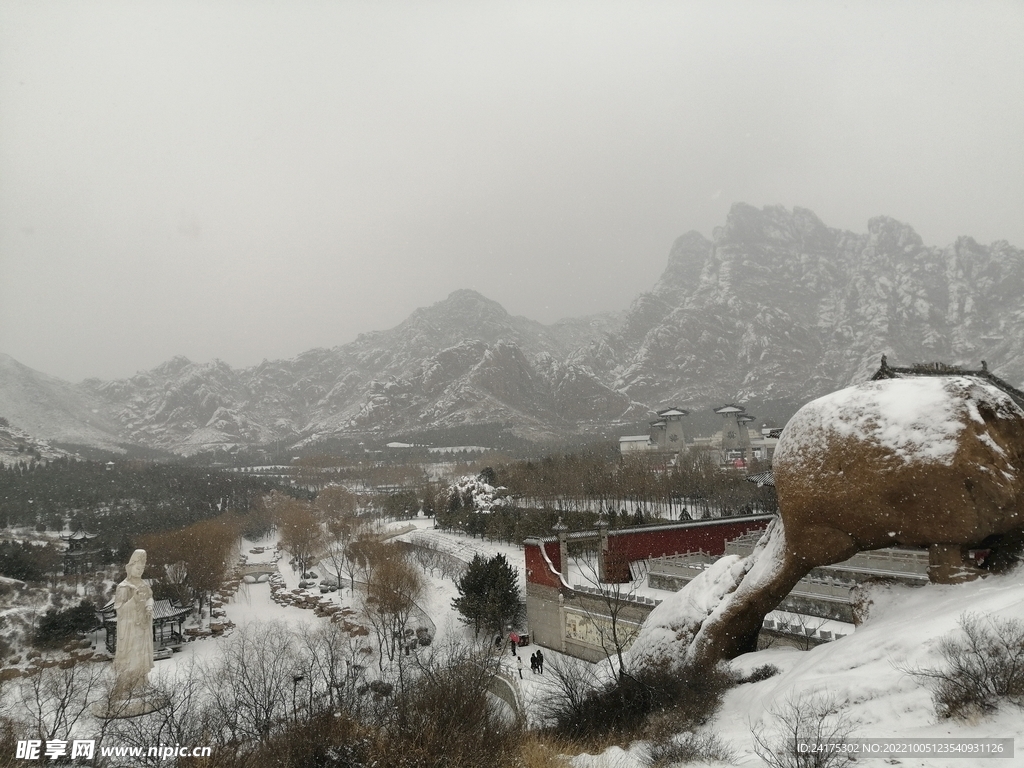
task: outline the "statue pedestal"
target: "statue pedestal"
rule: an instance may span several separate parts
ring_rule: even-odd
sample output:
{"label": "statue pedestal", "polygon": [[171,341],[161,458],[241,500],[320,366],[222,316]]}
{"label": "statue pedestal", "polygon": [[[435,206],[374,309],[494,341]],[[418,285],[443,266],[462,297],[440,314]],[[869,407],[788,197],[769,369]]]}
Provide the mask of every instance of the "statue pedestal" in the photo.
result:
{"label": "statue pedestal", "polygon": [[163,693],[154,689],[146,689],[132,694],[124,698],[116,698],[112,697],[104,701],[98,702],[92,706],[91,711],[97,717],[103,719],[119,719],[136,717],[162,709],[170,704],[170,699]]}

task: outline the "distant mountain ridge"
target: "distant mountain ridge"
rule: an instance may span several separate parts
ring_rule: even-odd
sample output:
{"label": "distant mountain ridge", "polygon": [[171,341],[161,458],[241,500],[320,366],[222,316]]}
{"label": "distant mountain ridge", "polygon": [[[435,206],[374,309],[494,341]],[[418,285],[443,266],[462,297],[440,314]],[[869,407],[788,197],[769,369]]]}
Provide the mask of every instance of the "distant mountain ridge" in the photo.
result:
{"label": "distant mountain ridge", "polygon": [[694,231],[679,238],[673,246],[665,272],[654,289],[635,300],[622,327],[573,358],[619,390],[644,403],[705,403],[730,400],[791,399],[800,402],[865,378],[878,367],[881,353],[904,363],[938,360],[976,367],[983,358],[1002,377],[1017,384],[1024,375],[1024,252],[1001,240],[986,247],[965,236],[946,248],[926,247],[912,228],[886,216],[870,219],[866,235],[827,228],[810,210],[736,205],[710,241]]}
{"label": "distant mountain ridge", "polygon": [[549,326],[509,314],[497,303],[469,289],[456,291],[445,300],[417,310],[393,329],[363,334],[348,344],[237,370],[220,361],[198,364],[179,357],[127,379],[66,384],[0,356],[0,415],[40,438],[93,445],[130,443],[186,454],[273,442],[309,446],[332,437],[393,434],[488,423],[509,425],[519,436],[539,440],[645,419],[650,411],[668,404],[701,409],[727,401],[799,403],[869,376],[884,353],[903,364],[936,359],[976,367],[983,358],[992,370],[1015,385],[1024,381],[1024,252],[1001,240],[986,247],[965,236],[946,248],[926,247],[911,227],[887,217],[872,218],[864,235],[828,228],[809,210],[736,204],[710,240],[693,231],[674,242],[664,273],[651,291],[638,297],[626,312],[565,320]]}

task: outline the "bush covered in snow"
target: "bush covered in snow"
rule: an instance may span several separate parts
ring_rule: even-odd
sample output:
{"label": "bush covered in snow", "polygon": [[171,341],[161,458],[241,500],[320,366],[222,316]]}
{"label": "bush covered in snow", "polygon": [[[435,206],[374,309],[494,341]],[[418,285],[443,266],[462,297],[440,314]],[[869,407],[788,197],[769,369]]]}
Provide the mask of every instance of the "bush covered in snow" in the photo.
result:
{"label": "bush covered in snow", "polygon": [[939,645],[939,653],[945,663],[945,667],[914,672],[917,676],[926,677],[933,683],[936,712],[941,717],[966,719],[993,712],[1003,700],[1024,707],[1024,622],[1016,620],[965,614],[959,620],[961,632],[944,638]]}
{"label": "bush covered in snow", "polygon": [[502,487],[496,487],[487,482],[486,476],[483,471],[480,475],[468,475],[455,480],[448,488],[446,501],[448,510],[454,512],[461,510],[487,513],[507,503],[506,489]]}

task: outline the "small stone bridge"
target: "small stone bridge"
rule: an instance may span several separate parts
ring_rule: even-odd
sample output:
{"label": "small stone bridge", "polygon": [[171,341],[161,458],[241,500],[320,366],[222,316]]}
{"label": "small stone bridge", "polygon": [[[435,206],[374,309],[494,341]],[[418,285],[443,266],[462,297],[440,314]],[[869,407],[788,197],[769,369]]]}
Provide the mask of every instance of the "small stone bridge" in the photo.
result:
{"label": "small stone bridge", "polygon": [[508,705],[516,719],[522,722],[525,718],[525,708],[519,686],[510,673],[503,669],[497,669],[488,683],[487,691]]}
{"label": "small stone bridge", "polygon": [[264,574],[271,575],[278,573],[278,564],[274,562],[266,563],[244,564],[236,567],[236,571],[239,577],[244,577],[249,575],[256,576]]}

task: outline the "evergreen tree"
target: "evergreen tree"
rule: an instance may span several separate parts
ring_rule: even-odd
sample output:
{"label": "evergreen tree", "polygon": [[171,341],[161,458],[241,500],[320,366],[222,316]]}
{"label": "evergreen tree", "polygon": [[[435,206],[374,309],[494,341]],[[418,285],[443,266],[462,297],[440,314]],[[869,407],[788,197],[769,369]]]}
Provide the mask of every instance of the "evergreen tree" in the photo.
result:
{"label": "evergreen tree", "polygon": [[487,595],[485,618],[485,628],[493,632],[501,632],[506,626],[519,624],[522,610],[517,572],[507,561],[503,554],[498,554],[488,562],[489,567],[490,585]]}
{"label": "evergreen tree", "polygon": [[82,601],[78,606],[64,610],[51,608],[40,618],[34,638],[34,644],[45,646],[55,645],[81,632],[87,632],[95,629],[98,624],[95,607],[88,601]]}
{"label": "evergreen tree", "polygon": [[488,570],[487,561],[477,552],[463,574],[458,580],[456,584],[459,596],[453,600],[452,607],[462,615],[467,624],[473,624],[475,634],[479,634],[483,620],[486,601]]}
{"label": "evergreen tree", "polygon": [[478,553],[456,585],[460,596],[453,600],[453,606],[463,617],[467,624],[471,624],[478,635],[482,628],[488,632],[501,633],[507,625],[515,625],[521,617],[520,593],[516,571],[501,554],[486,560]]}

